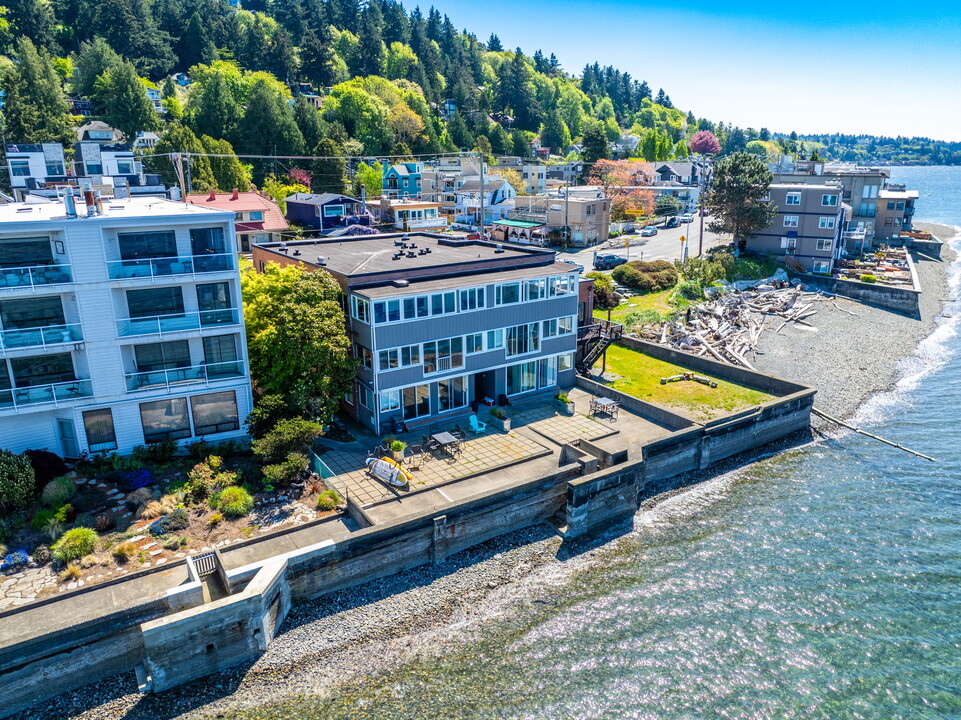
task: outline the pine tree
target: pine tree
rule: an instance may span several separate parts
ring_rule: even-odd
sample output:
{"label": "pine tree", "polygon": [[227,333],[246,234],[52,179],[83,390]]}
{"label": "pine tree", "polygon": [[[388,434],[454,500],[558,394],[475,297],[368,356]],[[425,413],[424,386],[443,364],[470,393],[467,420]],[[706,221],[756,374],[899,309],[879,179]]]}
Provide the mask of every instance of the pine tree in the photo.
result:
{"label": "pine tree", "polygon": [[242,192],[247,191],[250,186],[250,167],[241,163],[234,153],[234,150],[230,143],[225,140],[220,140],[204,135],[199,140],[208,154],[228,157],[207,157],[216,187],[220,190],[226,192],[236,189]]}
{"label": "pine tree", "polygon": [[75,71],[77,78],[74,87],[75,92],[82,96],[89,96],[94,88],[97,78],[109,69],[121,63],[122,59],[103,38],[95,37],[92,41],[82,43],[79,53],[75,62]]}
{"label": "pine tree", "polygon": [[[293,112],[279,85],[266,79],[259,78],[252,84],[240,134],[242,151],[247,154],[262,155],[302,155],[304,151],[304,142],[303,137],[295,122]],[[258,162],[255,166],[255,182],[259,182],[266,172],[266,165]]]}
{"label": "pine tree", "polygon": [[499,38],[497,35],[492,33],[487,43],[487,47],[488,51],[495,52],[499,52],[503,51],[503,47]]}
{"label": "pine tree", "polygon": [[383,18],[376,3],[371,2],[363,12],[359,23],[358,42],[352,64],[354,74],[363,77],[373,75],[384,76],[386,67],[386,48],[383,41],[382,34]]}
{"label": "pine tree", "polygon": [[180,57],[182,67],[188,68],[196,64],[209,64],[216,58],[216,50],[207,33],[207,29],[198,13],[194,11],[189,20],[180,44]]}
{"label": "pine tree", "polygon": [[54,51],[56,47],[54,35],[56,22],[51,3],[40,0],[9,0],[3,4],[8,8],[8,20],[12,26],[15,34],[29,38],[37,45],[49,51]]}
{"label": "pine tree", "polygon": [[159,119],[146,93],[146,89],[133,64],[128,62],[124,62],[106,71],[97,81],[94,92],[94,98],[98,106],[105,109],[104,118],[107,123],[121,132],[129,143],[136,137],[138,132],[152,130],[160,126]]}
{"label": "pine tree", "polygon": [[315,147],[312,154],[324,158],[313,160],[312,190],[321,193],[326,192],[342,194],[346,192],[346,181],[345,177],[346,163],[342,157],[343,149],[336,141],[330,138],[325,138]]}
{"label": "pine tree", "polygon": [[241,111],[233,97],[222,73],[216,70],[202,86],[193,90],[187,116],[189,126],[197,136],[205,135],[218,139],[232,140]]}
{"label": "pine tree", "polygon": [[300,50],[301,62],[301,76],[313,85],[322,88],[332,86],[336,80],[335,54],[330,42],[329,28],[323,27],[317,32],[310,29],[305,33],[303,43]]}
{"label": "pine tree", "polygon": [[463,149],[473,147],[474,139],[459,111],[455,111],[448,124],[447,129],[451,140],[458,149]]}
{"label": "pine tree", "polygon": [[541,130],[541,142],[559,153],[563,153],[571,144],[571,136],[567,126],[563,120],[559,111],[556,107],[548,112]]}
{"label": "pine tree", "polygon": [[666,96],[663,88],[660,88],[654,101],[657,105],[664,105]]}
{"label": "pine tree", "polygon": [[[155,148],[156,155],[149,160],[152,169],[160,174],[165,184],[171,186],[179,186],[179,180],[173,160],[168,156],[172,153],[190,153],[189,163],[190,177],[188,192],[205,192],[215,187],[216,183],[208,159],[204,156],[205,150],[199,139],[186,127],[177,123],[168,126]],[[184,157],[184,172],[186,181],[188,159]]]}
{"label": "pine tree", "polygon": [[45,50],[38,50],[29,38],[23,37],[17,41],[17,62],[6,69],[3,83],[7,94],[3,111],[3,118],[6,124],[5,133],[7,140],[20,143],[69,142],[71,135],[68,108],[56,69]]}
{"label": "pine tree", "polygon": [[284,28],[278,28],[271,39],[268,55],[269,61],[265,68],[283,82],[292,83],[297,76],[297,63],[292,42],[289,34]]}
{"label": "pine tree", "polygon": [[610,149],[605,130],[602,124],[596,121],[589,121],[584,131],[582,139],[583,148],[581,155],[584,162],[584,169],[585,173],[589,173],[592,165],[598,160],[603,159],[610,159]]}
{"label": "pine tree", "polygon": [[304,139],[304,148],[314,148],[325,135],[325,123],[320,112],[302,96],[298,96],[295,101],[294,108],[294,115],[295,121]]}

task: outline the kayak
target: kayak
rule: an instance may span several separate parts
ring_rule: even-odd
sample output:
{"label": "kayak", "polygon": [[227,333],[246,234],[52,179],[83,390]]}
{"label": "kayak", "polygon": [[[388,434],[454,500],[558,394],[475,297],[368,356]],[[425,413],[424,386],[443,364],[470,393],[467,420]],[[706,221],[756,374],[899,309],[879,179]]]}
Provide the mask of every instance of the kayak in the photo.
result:
{"label": "kayak", "polygon": [[376,477],[391,486],[401,488],[406,487],[409,483],[412,477],[401,465],[392,459],[387,457],[379,458],[367,458],[366,463],[369,472]]}

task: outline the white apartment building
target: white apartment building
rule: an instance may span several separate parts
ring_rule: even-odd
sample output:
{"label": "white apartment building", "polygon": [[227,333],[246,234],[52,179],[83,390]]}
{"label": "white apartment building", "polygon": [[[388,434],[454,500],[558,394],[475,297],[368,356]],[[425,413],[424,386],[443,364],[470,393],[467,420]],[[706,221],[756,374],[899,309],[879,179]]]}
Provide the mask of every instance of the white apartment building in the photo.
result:
{"label": "white apartment building", "polygon": [[252,403],[244,332],[232,213],[155,198],[109,199],[86,208],[82,200],[70,198],[58,202],[0,204],[0,446],[18,453],[29,448],[47,449],[72,459],[87,451],[129,453],[136,445],[170,439],[186,443],[202,438],[212,441],[244,435],[243,423]]}

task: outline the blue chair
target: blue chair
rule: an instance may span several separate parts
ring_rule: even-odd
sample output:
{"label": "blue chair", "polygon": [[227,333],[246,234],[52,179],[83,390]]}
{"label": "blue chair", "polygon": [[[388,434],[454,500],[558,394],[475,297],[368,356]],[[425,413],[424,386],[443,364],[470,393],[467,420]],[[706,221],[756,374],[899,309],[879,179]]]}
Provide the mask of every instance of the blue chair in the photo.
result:
{"label": "blue chair", "polygon": [[478,435],[484,433],[486,430],[486,423],[480,422],[476,415],[470,415],[469,420],[470,430]]}

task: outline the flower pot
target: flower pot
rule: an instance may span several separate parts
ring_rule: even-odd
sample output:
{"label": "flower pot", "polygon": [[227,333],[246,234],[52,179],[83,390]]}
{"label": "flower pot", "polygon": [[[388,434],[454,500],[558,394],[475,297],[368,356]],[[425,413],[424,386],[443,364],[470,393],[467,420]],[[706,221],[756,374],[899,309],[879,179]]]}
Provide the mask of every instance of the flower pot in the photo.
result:
{"label": "flower pot", "polygon": [[404,460],[404,449],[399,451],[390,451],[391,456],[394,461],[399,463]]}
{"label": "flower pot", "polygon": [[490,419],[490,423],[496,427],[503,432],[510,432],[511,428],[511,418],[507,417],[502,419],[491,415]]}
{"label": "flower pot", "polygon": [[575,404],[571,401],[563,401],[555,399],[555,404],[558,409],[562,414],[572,416],[575,411]]}

